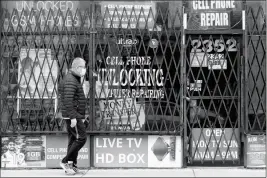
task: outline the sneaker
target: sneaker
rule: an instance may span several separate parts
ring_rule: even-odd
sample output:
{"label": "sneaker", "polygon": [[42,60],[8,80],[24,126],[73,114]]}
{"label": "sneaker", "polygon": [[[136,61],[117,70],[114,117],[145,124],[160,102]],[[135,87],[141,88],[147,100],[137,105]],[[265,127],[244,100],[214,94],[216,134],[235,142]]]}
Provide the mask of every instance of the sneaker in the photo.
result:
{"label": "sneaker", "polygon": [[73,171],[74,170],[76,174],[82,174],[82,175],[86,174],[86,171],[80,170],[79,168],[75,167],[73,167]]}
{"label": "sneaker", "polygon": [[70,167],[68,163],[64,163],[60,162],[60,165],[65,172],[66,175],[75,175],[76,172],[72,169]]}
{"label": "sneaker", "polygon": [[82,175],[86,174],[86,171],[83,171],[78,168],[76,164],[75,166],[74,162],[72,165],[71,163],[71,167],[76,173],[77,174],[82,174]]}

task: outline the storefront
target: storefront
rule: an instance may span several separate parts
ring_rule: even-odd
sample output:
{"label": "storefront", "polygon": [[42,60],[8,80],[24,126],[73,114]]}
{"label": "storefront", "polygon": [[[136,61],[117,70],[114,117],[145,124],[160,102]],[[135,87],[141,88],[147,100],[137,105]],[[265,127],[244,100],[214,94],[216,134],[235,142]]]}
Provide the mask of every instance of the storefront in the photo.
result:
{"label": "storefront", "polygon": [[[1,104],[2,154],[8,150],[11,136],[23,135],[12,141],[23,146],[21,153],[27,167],[57,167],[52,160],[59,160],[66,151],[64,141],[57,144],[57,139],[66,139],[64,122],[61,118],[58,85],[69,69],[72,61],[75,57],[82,57],[86,60],[87,74],[82,80],[85,94],[88,99],[86,115],[90,121],[88,132],[88,141],[79,159],[82,159],[82,166],[105,167],[184,167],[192,165],[251,166],[265,166],[264,162],[251,161],[255,157],[265,157],[261,141],[266,131],[266,88],[266,55],[266,23],[264,2],[220,1],[199,1],[126,1],[122,3],[117,1],[3,1],[1,5],[1,55],[0,64]],[[18,167],[13,165],[2,159],[2,167]],[[94,155],[91,160],[89,155]]]}

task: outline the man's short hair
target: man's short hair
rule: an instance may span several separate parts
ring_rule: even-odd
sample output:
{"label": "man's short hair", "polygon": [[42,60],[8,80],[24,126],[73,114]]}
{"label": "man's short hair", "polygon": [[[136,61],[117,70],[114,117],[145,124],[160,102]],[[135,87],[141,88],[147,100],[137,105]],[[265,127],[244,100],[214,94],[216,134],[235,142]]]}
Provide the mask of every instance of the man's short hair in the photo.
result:
{"label": "man's short hair", "polygon": [[77,57],[73,60],[72,65],[71,67],[74,68],[78,67],[82,62],[86,63],[84,59],[80,57]]}

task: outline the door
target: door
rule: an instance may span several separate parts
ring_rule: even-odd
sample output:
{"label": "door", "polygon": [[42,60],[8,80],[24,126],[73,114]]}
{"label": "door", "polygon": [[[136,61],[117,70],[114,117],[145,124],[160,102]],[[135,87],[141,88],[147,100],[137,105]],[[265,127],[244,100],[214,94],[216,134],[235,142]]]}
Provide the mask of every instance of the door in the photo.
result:
{"label": "door", "polygon": [[185,112],[186,124],[185,135],[187,137],[185,146],[188,153],[187,158],[188,165],[223,165],[232,164],[237,165],[240,163],[241,153],[240,135],[241,93],[240,70],[241,72],[241,56],[242,52],[240,47],[242,43],[241,36],[235,35],[188,35],[186,40],[187,44],[185,59],[185,72],[184,79],[187,84],[184,94],[186,99],[185,104]]}

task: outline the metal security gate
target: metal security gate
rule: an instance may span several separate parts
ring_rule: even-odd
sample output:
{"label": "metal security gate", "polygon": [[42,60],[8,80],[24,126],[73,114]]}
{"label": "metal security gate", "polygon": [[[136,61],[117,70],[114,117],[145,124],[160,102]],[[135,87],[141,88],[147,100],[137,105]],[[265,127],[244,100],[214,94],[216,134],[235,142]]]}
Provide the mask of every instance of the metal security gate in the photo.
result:
{"label": "metal security gate", "polygon": [[266,134],[266,71],[266,15],[263,7],[257,7],[250,5],[247,9],[247,17],[246,44],[246,60],[245,77],[246,85],[245,96],[246,100],[245,107],[245,115],[246,119],[245,126],[245,132],[251,134]]}
{"label": "metal security gate", "polygon": [[242,36],[238,35],[187,35],[186,42],[187,48],[185,58],[185,76],[183,80],[188,82],[184,94],[186,98],[185,107],[187,115],[185,115],[187,122],[185,135],[188,139],[185,140],[185,145],[188,153],[187,162],[193,165],[198,164],[212,164],[216,165],[225,164],[239,164],[241,155],[240,125],[241,111],[241,89],[242,53]]}
{"label": "metal security gate", "polygon": [[[257,13],[247,10],[247,15],[253,27],[247,29],[245,36],[231,34],[217,35],[197,34],[184,32],[183,1],[158,2],[146,1],[136,6],[132,6],[130,1],[125,1],[123,5],[119,2],[111,4],[106,1],[65,1],[61,3],[54,4],[50,1],[40,3],[27,1],[13,2],[5,2],[1,4],[1,24],[0,95],[1,135],[66,133],[64,121],[61,117],[58,93],[58,85],[68,70],[74,57],[83,57],[86,61],[88,73],[82,81],[87,99],[86,115],[90,121],[86,131],[90,134],[133,134],[180,135],[184,140],[184,163],[188,165],[202,165],[206,164],[217,165],[241,165],[243,154],[242,144],[244,140],[243,128],[247,133],[255,128],[257,133],[261,134],[266,130],[265,123],[265,102],[263,98],[266,88],[265,67],[261,68],[265,60],[265,23],[260,26],[255,25],[258,18],[265,18],[261,8]],[[264,49],[262,56],[256,55],[248,56],[255,53],[262,45]],[[243,86],[249,82],[250,87],[247,91]],[[251,38],[257,38],[257,44],[252,42]],[[251,49],[254,53],[246,53],[247,49]],[[260,104],[252,104],[256,99]],[[259,82],[265,85],[255,85]]]}
{"label": "metal security gate", "polygon": [[86,61],[88,72],[82,81],[85,93],[88,98],[86,114],[90,120],[87,133],[140,133],[181,135],[183,123],[181,118],[182,112],[180,108],[181,94],[180,69],[182,25],[181,2],[144,2],[140,5],[132,6],[130,2],[125,2],[125,7],[121,8],[119,2],[114,4],[103,1],[96,2],[74,1],[61,3],[16,1],[11,2],[2,2],[1,15],[1,97],[1,129],[4,134],[31,133],[65,133],[64,120],[61,119],[60,105],[57,88],[63,77],[69,69],[74,57],[83,57]]}
{"label": "metal security gate", "polygon": [[[71,62],[74,57],[79,56],[86,58],[89,67],[90,60],[88,60],[91,38],[90,34],[91,28],[91,9],[92,3],[88,2],[74,2],[70,1],[66,2],[53,4],[55,2],[49,1],[45,2],[15,1],[11,2],[3,1],[1,4],[1,59],[0,63],[1,77],[1,132],[5,135],[11,135],[20,133],[24,134],[49,133],[61,133],[65,132],[64,121],[61,117],[58,93],[58,85],[70,67]],[[90,104],[86,113],[90,113]],[[80,9],[76,8],[79,4],[82,8]],[[60,3],[61,10],[57,10]]]}
{"label": "metal security gate", "polygon": [[[244,99],[245,97],[244,130],[244,134],[246,138],[245,143],[245,167],[266,167],[266,147],[263,146],[266,145],[266,2],[265,0],[259,8],[252,3],[248,4],[246,16],[247,16],[246,41],[246,54],[245,52],[246,59],[244,75],[245,83],[245,92]],[[262,145],[259,147],[255,146],[255,144]],[[257,149],[250,149],[254,147]]]}
{"label": "metal security gate", "polygon": [[182,3],[172,2],[167,3],[141,2],[142,6],[131,6],[132,2],[125,2],[125,8],[120,7],[119,3],[110,4],[109,2],[103,2],[99,8],[96,8],[96,13],[102,15],[96,17],[95,52],[95,59],[94,70],[99,72],[93,83],[96,87],[95,96],[96,115],[95,117],[94,130],[102,132],[136,133],[157,134],[169,134],[180,135],[182,130],[182,125],[180,105],[181,95],[180,86],[181,58],[181,25],[181,12],[177,5],[175,8],[169,10],[170,4],[176,5]]}

